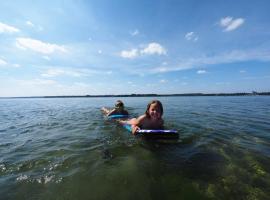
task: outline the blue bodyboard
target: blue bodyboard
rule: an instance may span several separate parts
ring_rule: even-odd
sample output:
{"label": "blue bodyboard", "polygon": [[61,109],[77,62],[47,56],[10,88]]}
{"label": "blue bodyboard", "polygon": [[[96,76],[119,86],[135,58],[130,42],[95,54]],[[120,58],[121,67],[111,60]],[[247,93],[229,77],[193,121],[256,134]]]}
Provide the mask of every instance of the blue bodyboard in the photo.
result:
{"label": "blue bodyboard", "polygon": [[128,115],[122,115],[118,114],[120,115],[111,115],[106,117],[109,119],[116,119],[127,118],[130,116]]}
{"label": "blue bodyboard", "polygon": [[[136,131],[136,135],[146,137],[144,138],[151,139],[178,139],[179,137],[178,131],[176,130],[167,129],[163,130],[164,129],[157,130],[153,129],[140,129]],[[130,116],[126,115],[109,115],[111,116],[107,116],[107,118],[112,120],[115,119],[127,118]],[[130,124],[122,124],[123,127],[131,133],[132,132],[132,128]]]}
{"label": "blue bodyboard", "polygon": [[[147,138],[152,139],[178,139],[179,137],[178,131],[176,130],[172,130],[168,129],[164,130],[162,129],[158,130],[146,129],[140,129],[136,131],[136,135],[141,135]],[[125,124],[122,126],[130,132],[132,132],[132,128],[130,124]]]}

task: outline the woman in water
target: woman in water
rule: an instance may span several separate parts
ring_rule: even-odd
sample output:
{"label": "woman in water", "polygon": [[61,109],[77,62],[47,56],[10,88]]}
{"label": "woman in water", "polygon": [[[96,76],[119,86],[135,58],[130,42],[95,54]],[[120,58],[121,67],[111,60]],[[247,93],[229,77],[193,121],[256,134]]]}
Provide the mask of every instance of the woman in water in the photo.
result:
{"label": "woman in water", "polygon": [[115,104],[115,108],[111,110],[108,109],[104,107],[101,108],[101,111],[105,114],[107,115],[105,116],[118,115],[128,115],[128,110],[127,112],[124,108],[124,104],[121,100],[117,100]]}
{"label": "woman in water", "polygon": [[134,118],[127,121],[120,120],[120,123],[125,124],[130,124],[132,127],[132,133],[136,135],[136,131],[140,129],[164,129],[164,125],[163,127],[164,122],[162,118],[163,112],[163,107],[161,102],[157,100],[153,100],[148,104],[144,115],[139,116],[138,118]]}

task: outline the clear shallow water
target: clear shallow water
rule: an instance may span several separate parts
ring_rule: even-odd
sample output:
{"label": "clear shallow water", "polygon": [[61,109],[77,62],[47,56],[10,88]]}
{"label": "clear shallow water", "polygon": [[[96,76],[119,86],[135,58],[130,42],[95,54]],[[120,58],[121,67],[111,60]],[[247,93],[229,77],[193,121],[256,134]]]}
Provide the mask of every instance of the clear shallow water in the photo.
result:
{"label": "clear shallow water", "polygon": [[[176,141],[146,141],[128,134],[123,128],[112,121],[106,120],[99,111],[102,106],[111,107],[118,98],[68,98],[46,99],[0,99],[0,199],[238,199],[269,199],[270,192],[270,96],[247,96],[245,97],[163,97],[158,99],[163,102],[165,124],[168,128],[177,129],[180,133],[180,139]],[[121,98],[132,115],[136,116],[143,113],[147,104],[153,98]]]}

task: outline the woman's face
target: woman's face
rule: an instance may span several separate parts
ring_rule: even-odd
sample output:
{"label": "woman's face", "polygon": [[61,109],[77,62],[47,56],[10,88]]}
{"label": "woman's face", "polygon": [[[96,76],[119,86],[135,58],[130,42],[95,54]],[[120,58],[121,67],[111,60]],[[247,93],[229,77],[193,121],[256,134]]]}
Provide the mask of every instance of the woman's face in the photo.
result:
{"label": "woman's face", "polygon": [[152,119],[160,119],[161,115],[161,111],[160,108],[157,103],[153,103],[155,104],[151,104],[148,111],[149,114]]}
{"label": "woman's face", "polygon": [[116,111],[117,110],[121,110],[119,111],[123,110],[123,106],[115,106]]}

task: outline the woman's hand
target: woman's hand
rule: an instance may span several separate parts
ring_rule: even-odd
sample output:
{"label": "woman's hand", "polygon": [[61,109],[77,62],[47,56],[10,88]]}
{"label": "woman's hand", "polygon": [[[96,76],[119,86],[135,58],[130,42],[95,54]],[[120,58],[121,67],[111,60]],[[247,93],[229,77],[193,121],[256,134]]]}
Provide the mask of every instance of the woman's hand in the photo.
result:
{"label": "woman's hand", "polygon": [[134,125],[132,125],[132,134],[135,135],[137,134],[137,130],[141,130],[140,129],[138,126]]}
{"label": "woman's hand", "polygon": [[101,110],[103,113],[107,115],[110,111],[106,108],[104,107],[102,107]]}

